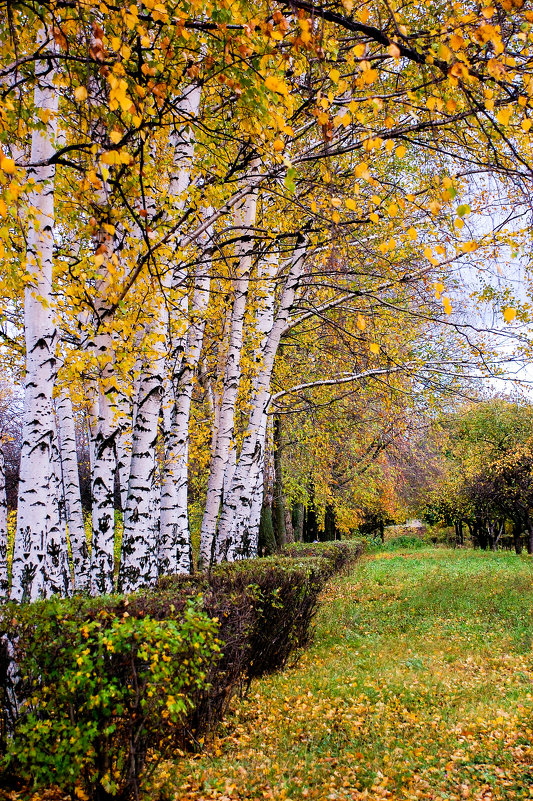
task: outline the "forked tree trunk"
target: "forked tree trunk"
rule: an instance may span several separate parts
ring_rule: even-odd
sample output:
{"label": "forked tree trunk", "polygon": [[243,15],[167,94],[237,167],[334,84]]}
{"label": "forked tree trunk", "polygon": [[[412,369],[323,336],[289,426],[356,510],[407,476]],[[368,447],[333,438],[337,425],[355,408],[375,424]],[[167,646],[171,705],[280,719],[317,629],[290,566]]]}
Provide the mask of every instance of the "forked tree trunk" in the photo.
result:
{"label": "forked tree trunk", "polygon": [[208,481],[206,505],[201,528],[200,555],[199,562],[202,567],[210,565],[214,555],[214,547],[216,530],[226,469],[229,459],[234,436],[235,409],[241,374],[241,355],[243,343],[243,329],[253,252],[253,237],[251,233],[255,223],[257,207],[257,190],[247,196],[235,211],[235,224],[241,235],[241,240],[236,250],[237,262],[237,275],[234,285],[234,298],[228,349],[225,368],[215,451],[210,468]]}
{"label": "forked tree trunk", "polygon": [[[159,573],[160,537],[160,487],[156,475],[156,451],[159,423],[166,378],[169,318],[167,296],[172,286],[186,298],[184,285],[186,276],[184,269],[178,266],[173,272],[167,264],[161,280],[163,294],[156,308],[149,332],[153,344],[149,358],[144,362],[140,381],[137,409],[133,426],[132,452],[119,577],[119,586],[122,592],[132,592],[140,587],[152,584]],[[190,179],[194,142],[191,132],[188,128],[174,134],[171,139],[174,154],[175,176],[170,184],[169,193],[174,199],[174,212],[184,210],[185,195]],[[199,85],[190,87],[180,104],[184,114],[194,121],[198,113],[201,91]]]}
{"label": "forked tree trunk", "polygon": [[[260,480],[265,448],[267,411],[270,400],[270,386],[274,364],[281,338],[294,302],[302,271],[305,254],[305,243],[301,241],[293,256],[282,294],[276,319],[266,338],[261,366],[253,382],[251,397],[251,409],[248,420],[247,430],[230,490],[225,499],[220,516],[218,533],[217,560],[247,558],[256,555],[258,536],[257,521],[255,515],[252,523],[251,511],[254,494]],[[286,521],[283,511],[283,527]]]}
{"label": "forked tree trunk", "polygon": [[[27,247],[27,272],[29,279],[25,287],[24,310],[26,365],[19,494],[12,574],[11,597],[18,601],[31,601],[63,590],[68,577],[55,571],[54,566],[60,562],[57,547],[64,547],[58,532],[57,501],[54,497],[55,486],[53,450],[56,433],[53,406],[53,391],[56,374],[57,331],[55,322],[53,292],[52,287],[55,165],[30,167],[26,179],[35,181],[35,190],[29,196]],[[57,132],[58,92],[53,84],[54,72],[52,62],[48,62],[48,73],[41,75],[34,91],[35,115],[48,115],[48,121],[32,132],[30,162],[45,165],[54,156]],[[36,68],[39,72],[46,70],[46,63],[37,61]],[[46,44],[46,34],[43,28],[40,34],[40,44]]]}

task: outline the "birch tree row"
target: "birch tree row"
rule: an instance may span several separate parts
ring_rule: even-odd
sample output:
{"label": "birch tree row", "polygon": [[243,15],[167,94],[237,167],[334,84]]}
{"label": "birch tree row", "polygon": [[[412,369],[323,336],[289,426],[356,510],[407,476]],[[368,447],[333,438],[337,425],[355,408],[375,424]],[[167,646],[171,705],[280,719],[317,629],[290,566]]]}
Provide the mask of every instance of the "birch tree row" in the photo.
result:
{"label": "birch tree row", "polygon": [[[467,11],[464,22],[428,6],[438,28],[432,36],[418,29],[413,4],[399,12],[344,1],[327,8],[302,2],[268,4],[145,1],[128,5],[31,3],[2,6],[10,22],[1,32],[0,95],[0,228],[3,355],[13,381],[23,386],[24,404],[19,491],[9,594],[20,603],[55,594],[129,592],[154,584],[159,576],[193,570],[190,515],[192,474],[199,476],[202,509],[198,566],[255,556],[273,439],[273,417],[309,410],[318,391],[326,404],[351,396],[351,414],[386,388],[390,400],[378,403],[384,430],[403,397],[438,395],[497,367],[489,352],[501,330],[475,332],[452,302],[465,266],[487,268],[500,241],[527,248],[528,234],[513,218],[478,237],[468,221],[491,212],[495,198],[488,191],[474,197],[465,166],[497,177],[497,196],[511,197],[518,218],[525,203],[521,186],[530,178],[528,132],[530,19],[516,7],[493,10],[499,21]],[[76,433],[84,425],[90,442],[91,522],[87,526],[81,501]],[[503,331],[514,318],[525,325],[525,312],[509,293],[493,297]],[[0,586],[7,597],[7,518],[0,503]],[[117,508],[124,514],[121,540],[115,529]],[[528,338],[517,328],[519,347],[526,352]]]}

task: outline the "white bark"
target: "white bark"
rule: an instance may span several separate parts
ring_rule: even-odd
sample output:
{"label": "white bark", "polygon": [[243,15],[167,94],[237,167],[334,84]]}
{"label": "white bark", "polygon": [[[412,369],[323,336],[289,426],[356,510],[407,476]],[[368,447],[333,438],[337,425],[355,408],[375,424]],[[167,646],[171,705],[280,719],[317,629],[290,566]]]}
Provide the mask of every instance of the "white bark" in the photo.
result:
{"label": "white bark", "polygon": [[6,601],[9,596],[8,573],[7,551],[8,541],[8,514],[6,488],[5,463],[3,449],[0,443],[0,602]]}
{"label": "white bark", "polygon": [[171,424],[165,456],[161,496],[160,573],[190,573],[192,569],[192,553],[189,524],[188,503],[189,424],[193,389],[193,378],[198,366],[201,354],[206,320],[205,315],[209,301],[210,271],[210,259],[204,259],[204,263],[198,266],[191,304],[187,345],[179,371],[174,377],[173,385],[174,401],[171,417]]}
{"label": "white bark", "polygon": [[56,411],[58,422],[62,473],[66,520],[67,524],[74,570],[74,586],[77,591],[87,591],[89,587],[89,552],[85,530],[81,500],[78,467],[76,439],[72,403],[69,391],[63,387],[56,401]]}
{"label": "white bark", "polygon": [[52,440],[52,466],[51,495],[52,513],[48,530],[45,565],[46,576],[49,587],[49,594],[70,595],[72,591],[72,578],[69,564],[65,506],[64,485],[56,419],[54,415],[54,436]]}
{"label": "white bark", "polygon": [[210,469],[207,491],[206,505],[201,527],[200,554],[200,565],[205,567],[213,561],[216,529],[226,469],[230,456],[234,432],[235,408],[241,373],[240,361],[243,343],[243,329],[254,245],[253,234],[257,209],[257,191],[245,196],[242,204],[235,209],[235,225],[242,235],[236,250],[237,262],[231,325],[220,409],[216,446]]}
{"label": "white bark", "polygon": [[138,403],[132,437],[132,451],[127,504],[124,516],[124,531],[119,576],[119,588],[121,592],[132,592],[140,587],[149,585],[156,571],[157,555],[157,544],[154,540],[153,499],[156,465],[156,448],[166,360],[165,336],[166,332],[166,306],[162,299],[154,311],[154,319],[148,335],[153,338],[144,361],[139,384]]}
{"label": "white bark", "polygon": [[[92,542],[90,566],[90,590],[92,595],[107,594],[114,591],[114,487],[116,461],[115,442],[117,432],[113,399],[113,388],[108,386],[106,382],[98,387],[98,422],[93,444],[92,495]],[[109,341],[101,346],[106,349],[112,346]],[[112,370],[111,365],[107,365],[107,370]]]}
{"label": "white bark", "polygon": [[[29,196],[27,247],[27,272],[30,279],[25,288],[24,313],[26,356],[25,391],[18,509],[12,575],[11,598],[20,601],[29,601],[64,590],[68,584],[68,575],[63,575],[58,547],[64,547],[58,532],[57,501],[54,497],[55,485],[52,451],[56,434],[53,407],[53,390],[56,373],[57,330],[54,319],[52,286],[55,166],[45,166],[54,154],[57,130],[58,92],[53,83],[54,71],[52,65],[33,91],[36,115],[40,112],[50,113],[44,128],[32,131],[31,163],[45,165],[29,168],[27,178],[35,180],[35,190]],[[36,62],[36,69],[44,72],[47,64]],[[44,29],[40,32],[40,43],[47,41]],[[53,571],[48,577],[47,568]]]}
{"label": "white bark", "polygon": [[269,300],[263,313],[263,330],[271,329],[265,339],[262,363],[253,381],[251,400],[252,407],[248,419],[247,431],[229,492],[225,498],[219,521],[217,537],[217,561],[245,558],[257,555],[258,526],[255,519],[253,529],[251,517],[252,504],[261,479],[267,419],[267,411],[270,400],[270,385],[276,356],[283,332],[293,305],[302,273],[306,244],[302,241],[295,250],[282,294],[276,319],[272,324],[273,308],[273,297]]}
{"label": "white bark", "polygon": [[[122,592],[132,592],[141,586],[150,585],[157,575],[159,550],[156,534],[159,528],[159,520],[154,518],[159,511],[159,503],[156,499],[156,449],[159,423],[165,380],[169,321],[166,297],[172,284],[185,299],[185,271],[178,266],[173,272],[169,269],[164,270],[161,282],[164,295],[155,309],[149,332],[153,342],[152,353],[143,366],[140,382],[138,407],[133,428],[131,464],[126,511],[124,517],[124,531],[119,578],[119,586]],[[174,154],[175,176],[170,184],[169,193],[174,199],[174,212],[180,212],[184,208],[186,191],[189,184],[194,144],[192,132],[188,129],[176,132],[171,139]],[[195,119],[198,113],[201,91],[199,86],[192,86],[181,100],[180,106],[187,119]]]}
{"label": "white bark", "polygon": [[126,509],[128,493],[128,486],[131,464],[133,417],[134,408],[131,398],[127,397],[125,393],[121,392],[117,398],[117,416],[116,459],[116,468],[118,479],[121,506],[122,512]]}

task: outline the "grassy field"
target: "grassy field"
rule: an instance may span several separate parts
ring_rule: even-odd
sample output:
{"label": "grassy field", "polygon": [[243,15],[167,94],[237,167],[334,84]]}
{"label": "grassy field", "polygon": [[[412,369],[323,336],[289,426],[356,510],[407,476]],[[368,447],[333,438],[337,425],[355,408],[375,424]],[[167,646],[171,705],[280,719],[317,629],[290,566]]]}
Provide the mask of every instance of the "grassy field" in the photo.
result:
{"label": "grassy field", "polygon": [[351,799],[521,799],[533,797],[533,559],[509,554],[425,549],[416,551],[383,552],[365,556],[351,575],[334,581],[325,593],[317,624],[315,644],[294,667],[253,685],[249,697],[235,702],[233,715],[228,717],[218,739],[201,755],[164,766],[158,782],[162,798],[191,799]]}

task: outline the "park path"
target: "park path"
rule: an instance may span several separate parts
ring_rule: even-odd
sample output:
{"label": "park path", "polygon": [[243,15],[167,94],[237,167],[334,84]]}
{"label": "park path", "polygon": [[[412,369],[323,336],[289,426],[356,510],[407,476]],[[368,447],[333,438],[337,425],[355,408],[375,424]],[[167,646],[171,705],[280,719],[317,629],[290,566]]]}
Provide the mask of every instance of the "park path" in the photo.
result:
{"label": "park path", "polygon": [[314,644],[296,666],[254,684],[249,697],[237,702],[218,739],[201,756],[166,765],[162,778],[170,797],[186,801],[262,799],[334,799],[352,801],[361,799],[504,800],[533,798],[533,672],[532,641],[533,559],[507,554],[432,549],[397,552],[388,550],[363,557],[351,574],[334,580],[324,593]]}

